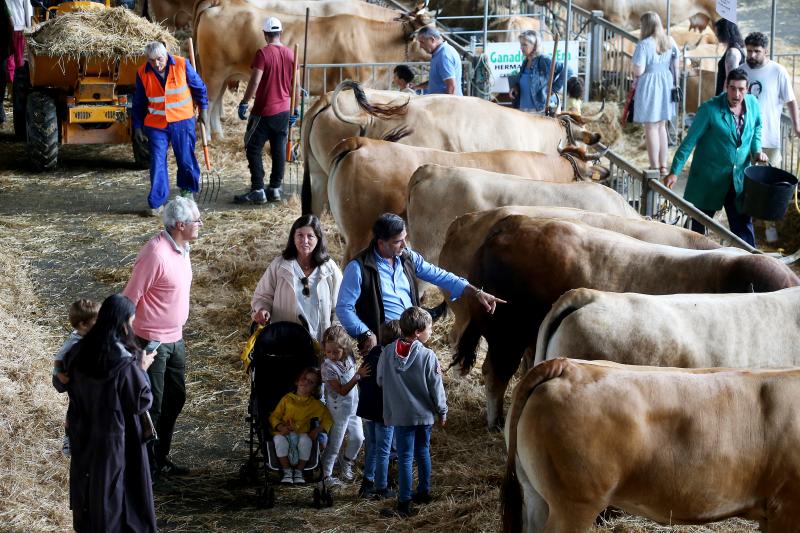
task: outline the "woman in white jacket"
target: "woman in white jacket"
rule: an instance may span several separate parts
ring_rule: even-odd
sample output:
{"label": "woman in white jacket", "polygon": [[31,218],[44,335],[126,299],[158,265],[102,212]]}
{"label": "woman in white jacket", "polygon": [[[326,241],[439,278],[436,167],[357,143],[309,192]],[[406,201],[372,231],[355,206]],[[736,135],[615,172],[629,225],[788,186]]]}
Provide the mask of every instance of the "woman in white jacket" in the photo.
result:
{"label": "woman in white jacket", "polygon": [[292,224],[287,245],[282,254],[273,260],[258,283],[252,299],[251,308],[253,321],[260,323],[285,321],[298,323],[307,328],[312,337],[319,341],[323,333],[335,320],[335,306],[342,277],[340,267],[328,256],[327,245],[319,219],[314,215],[303,215]]}

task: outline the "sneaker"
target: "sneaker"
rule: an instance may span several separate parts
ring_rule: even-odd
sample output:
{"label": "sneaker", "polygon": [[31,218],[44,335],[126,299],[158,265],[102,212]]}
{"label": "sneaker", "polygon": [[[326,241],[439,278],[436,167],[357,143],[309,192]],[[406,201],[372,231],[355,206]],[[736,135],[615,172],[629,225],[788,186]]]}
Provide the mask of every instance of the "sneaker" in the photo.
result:
{"label": "sneaker", "polygon": [[186,467],[179,466],[168,459],[164,459],[166,460],[161,461],[157,473],[170,476],[177,476],[188,475],[191,471]]}
{"label": "sneaker", "polygon": [[396,491],[392,489],[388,488],[382,489],[376,489],[373,491],[372,498],[376,500],[380,500],[394,498],[397,496]]}
{"label": "sneaker", "polygon": [[417,504],[427,504],[431,502],[432,498],[429,492],[425,491],[426,492],[419,492],[415,493],[412,497],[412,501]]}
{"label": "sneaker", "polygon": [[325,488],[329,490],[338,487],[340,487],[342,484],[340,480],[334,477],[330,476],[324,478],[323,483]]}
{"label": "sneaker", "polygon": [[71,447],[69,438],[66,434],[63,438],[62,443],[62,452],[65,457],[70,457],[71,455]]}
{"label": "sneaker", "polygon": [[395,507],[386,508],[382,509],[380,513],[382,517],[391,518],[405,518],[409,517],[412,513],[410,506],[411,501],[398,501]]}
{"label": "sneaker", "polygon": [[189,199],[193,199],[194,197],[193,192],[187,189],[180,189],[179,196],[185,198]]}
{"label": "sneaker", "polygon": [[256,189],[244,194],[239,195],[235,195],[233,202],[236,204],[244,204],[249,203],[258,204],[262,204],[266,203],[267,199],[265,194],[264,189]]}
{"label": "sneaker", "polygon": [[354,480],[353,469],[353,461],[346,459],[342,457],[339,461],[340,473],[341,477],[344,481],[351,482]]}
{"label": "sneaker", "polygon": [[374,480],[363,479],[359,489],[358,494],[361,498],[370,498],[375,494]]}
{"label": "sneaker", "polygon": [[292,469],[286,469],[283,474],[281,481],[282,484],[293,484],[294,482],[293,471]]}
{"label": "sneaker", "polygon": [[277,202],[281,200],[281,192],[282,192],[280,187],[268,187],[266,193],[267,200],[271,202]]}
{"label": "sneaker", "polygon": [[150,217],[159,217],[161,214],[163,210],[163,206],[156,208],[148,208],[144,210],[141,212],[141,216]]}
{"label": "sneaker", "polygon": [[296,469],[295,468],[293,475],[293,480],[294,484],[305,484],[305,481],[302,470]]}

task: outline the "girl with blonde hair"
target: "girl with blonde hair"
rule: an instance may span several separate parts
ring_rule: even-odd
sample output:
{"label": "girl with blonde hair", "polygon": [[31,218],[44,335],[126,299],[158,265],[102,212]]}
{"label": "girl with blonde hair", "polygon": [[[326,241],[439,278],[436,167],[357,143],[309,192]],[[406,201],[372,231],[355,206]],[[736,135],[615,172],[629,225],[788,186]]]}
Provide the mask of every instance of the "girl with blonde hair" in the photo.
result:
{"label": "girl with blonde hair", "polygon": [[667,162],[668,156],[668,146],[666,122],[675,116],[675,103],[671,100],[672,89],[678,85],[673,73],[678,71],[678,48],[674,41],[664,32],[659,15],[654,12],[646,12],[641,17],[641,40],[637,45],[632,58],[635,88],[633,121],[644,125],[645,137],[650,165],[650,168],[659,169],[662,175],[668,174]]}

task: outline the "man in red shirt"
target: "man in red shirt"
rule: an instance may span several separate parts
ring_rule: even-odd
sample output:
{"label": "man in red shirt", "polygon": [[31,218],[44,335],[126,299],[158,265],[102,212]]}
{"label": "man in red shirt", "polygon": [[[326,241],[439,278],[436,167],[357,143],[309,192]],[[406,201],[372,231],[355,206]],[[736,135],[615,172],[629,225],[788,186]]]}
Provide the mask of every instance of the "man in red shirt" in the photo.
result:
{"label": "man in red shirt", "polygon": [[[290,115],[291,100],[290,95],[292,84],[294,57],[292,51],[281,43],[282,24],[276,17],[269,17],[265,22],[263,28],[265,37],[268,44],[257,52],[251,64],[251,75],[243,99],[239,105],[238,113],[241,120],[246,118],[248,102],[255,94],[255,101],[250,114],[244,139],[251,178],[251,190],[247,193],[234,196],[234,203],[253,203],[262,204],[268,201],[279,201],[281,197],[281,187],[285,165],[285,156],[289,125],[297,119],[297,114]],[[265,194],[262,154],[265,142],[269,141],[272,164],[269,185]]]}

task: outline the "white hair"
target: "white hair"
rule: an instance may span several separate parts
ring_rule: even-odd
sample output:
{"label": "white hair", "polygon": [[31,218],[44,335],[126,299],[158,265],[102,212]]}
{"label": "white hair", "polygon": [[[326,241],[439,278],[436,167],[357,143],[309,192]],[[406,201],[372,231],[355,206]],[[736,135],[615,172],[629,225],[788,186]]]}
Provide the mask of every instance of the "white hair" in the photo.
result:
{"label": "white hair", "polygon": [[190,223],[194,221],[195,212],[198,208],[194,200],[178,196],[165,205],[163,212],[163,218],[164,224],[167,229],[174,229],[179,222]]}
{"label": "white hair", "polygon": [[526,30],[520,34],[518,38],[520,42],[526,42],[534,47],[534,51],[538,52],[539,42],[540,38],[538,32],[531,30]]}
{"label": "white hair", "polygon": [[162,56],[166,57],[168,55],[167,50],[165,46],[162,42],[158,41],[154,41],[149,43],[145,47],[145,53],[148,59],[154,59],[158,57]]}
{"label": "white hair", "polygon": [[418,30],[418,36],[421,36],[425,38],[431,38],[437,40],[442,40],[442,35],[440,31],[434,27],[430,26],[424,26]]}

